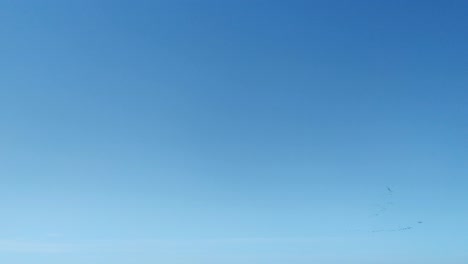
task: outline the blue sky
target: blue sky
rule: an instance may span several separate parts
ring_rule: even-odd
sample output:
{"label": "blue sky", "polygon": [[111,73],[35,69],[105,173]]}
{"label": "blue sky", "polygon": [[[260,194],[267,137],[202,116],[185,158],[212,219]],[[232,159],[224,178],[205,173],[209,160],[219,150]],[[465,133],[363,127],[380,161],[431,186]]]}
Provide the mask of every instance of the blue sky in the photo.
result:
{"label": "blue sky", "polygon": [[467,3],[463,1],[264,1],[257,0],[95,1],[47,1],[0,1],[0,191],[0,260],[12,264],[154,263],[177,264],[245,263],[396,264],[466,263],[468,238],[467,145],[468,96]]}

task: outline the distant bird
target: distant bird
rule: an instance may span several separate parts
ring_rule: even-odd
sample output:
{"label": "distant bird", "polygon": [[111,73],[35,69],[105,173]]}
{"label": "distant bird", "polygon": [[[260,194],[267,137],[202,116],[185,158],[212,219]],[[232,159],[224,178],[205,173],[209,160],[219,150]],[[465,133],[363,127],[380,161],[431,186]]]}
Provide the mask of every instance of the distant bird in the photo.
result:
{"label": "distant bird", "polygon": [[396,229],[386,229],[378,230],[374,230],[370,231],[373,233],[382,232],[400,232],[409,230],[413,228],[414,227],[409,226],[405,227]]}
{"label": "distant bird", "polygon": [[424,223],[421,221],[416,222],[419,224],[420,224]]}
{"label": "distant bird", "polygon": [[386,186],[387,190],[391,193],[393,193],[392,189],[390,187]]}
{"label": "distant bird", "polygon": [[398,229],[397,231],[403,231],[408,230],[414,228],[410,226],[407,227]]}

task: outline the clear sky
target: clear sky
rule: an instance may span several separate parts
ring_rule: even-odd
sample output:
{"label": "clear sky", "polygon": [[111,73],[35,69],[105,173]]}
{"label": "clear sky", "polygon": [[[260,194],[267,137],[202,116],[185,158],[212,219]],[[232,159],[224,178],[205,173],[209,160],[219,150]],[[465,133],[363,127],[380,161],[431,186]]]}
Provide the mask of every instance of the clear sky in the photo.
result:
{"label": "clear sky", "polygon": [[343,264],[468,264],[468,141],[468,29],[468,1],[338,0],[305,1],[289,0],[213,0],[115,1],[91,0],[69,1],[4,1],[0,1],[0,226],[0,262],[11,264],[78,264],[101,263],[126,264]]}

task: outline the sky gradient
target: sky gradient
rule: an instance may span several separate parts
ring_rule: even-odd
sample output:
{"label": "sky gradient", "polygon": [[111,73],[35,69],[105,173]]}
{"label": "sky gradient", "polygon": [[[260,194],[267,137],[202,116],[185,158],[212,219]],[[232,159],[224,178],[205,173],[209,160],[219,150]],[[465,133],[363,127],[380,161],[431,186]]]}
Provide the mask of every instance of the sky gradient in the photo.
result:
{"label": "sky gradient", "polygon": [[0,261],[11,264],[87,264],[92,263],[137,264],[311,264],[466,264],[468,260],[468,165],[468,48],[468,1],[345,1],[211,0],[119,1],[90,0],[74,1],[0,1],[0,209]]}

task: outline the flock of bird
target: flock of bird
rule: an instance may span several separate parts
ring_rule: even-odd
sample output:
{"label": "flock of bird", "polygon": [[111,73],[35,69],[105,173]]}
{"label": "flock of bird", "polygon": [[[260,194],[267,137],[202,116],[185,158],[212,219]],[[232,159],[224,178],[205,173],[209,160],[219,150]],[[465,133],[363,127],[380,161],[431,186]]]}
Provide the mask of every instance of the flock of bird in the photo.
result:
{"label": "flock of bird", "polygon": [[[393,196],[394,192],[390,187],[386,186],[387,192],[388,190],[387,194],[390,199],[384,202],[383,205],[379,205],[379,209],[371,216],[375,217],[378,217],[388,210],[388,207],[393,204],[391,197]],[[371,231],[372,233],[387,232],[398,232],[407,231],[413,229],[413,226],[407,226],[405,227],[394,228],[386,229],[376,229]],[[424,221],[418,221],[415,223],[420,224],[424,223],[422,222]]]}

